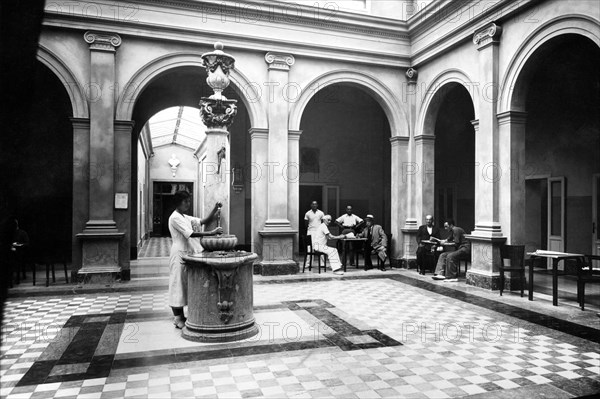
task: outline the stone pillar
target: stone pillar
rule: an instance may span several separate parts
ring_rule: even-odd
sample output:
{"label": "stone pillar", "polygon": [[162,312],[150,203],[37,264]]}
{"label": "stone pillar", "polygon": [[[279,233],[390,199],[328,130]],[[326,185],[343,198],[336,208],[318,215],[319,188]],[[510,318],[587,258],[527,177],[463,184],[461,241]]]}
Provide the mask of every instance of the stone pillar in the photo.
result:
{"label": "stone pillar", "polygon": [[131,218],[132,212],[135,216],[137,213],[134,200],[137,195],[137,181],[135,187],[136,188],[132,193],[131,170],[132,161],[135,163],[132,159],[132,132],[134,125],[134,121],[114,120],[115,142],[115,154],[114,185],[115,193],[126,194],[128,198],[127,209],[114,209],[114,219],[119,230],[125,232],[123,239],[119,242],[119,264],[121,267],[121,280],[130,280],[130,244],[132,233],[135,238],[137,231],[132,231]]}
{"label": "stone pillar", "polygon": [[[204,200],[202,216],[209,215],[218,201],[222,203],[220,222],[225,234],[229,234],[229,224],[230,220],[229,216],[230,180],[230,151],[229,132],[224,128],[207,128],[205,132],[206,136],[206,159],[202,162],[203,172]],[[207,224],[204,229],[207,231],[213,229],[218,225],[216,219]]]}
{"label": "stone pillar", "polygon": [[115,199],[115,145],[114,114],[115,99],[112,94],[115,83],[115,50],[121,43],[121,39],[117,34],[87,31],[83,37],[90,46],[90,90],[97,90],[97,98],[90,103],[89,202],[89,219],[82,233],[76,235],[82,240],[82,267],[78,272],[80,280],[95,281],[96,277],[113,278],[121,273],[119,249],[124,233],[118,230],[113,211]]}
{"label": "stone pillar", "polygon": [[82,246],[77,234],[83,231],[85,227],[85,223],[89,220],[89,173],[90,139],[90,123],[89,119],[81,118],[71,118],[73,129],[73,199],[72,222],[72,264],[71,277],[73,281],[77,281],[77,274],[82,264]]}
{"label": "stone pillar", "polygon": [[396,247],[402,245],[402,263],[408,268],[415,264],[416,256],[416,236],[418,229],[418,222],[416,208],[416,204],[419,198],[415,196],[416,181],[419,175],[419,164],[415,162],[415,136],[416,114],[416,94],[418,73],[415,69],[409,68],[406,72],[407,81],[406,100],[408,110],[409,138],[407,157],[402,163],[402,180],[406,179],[406,189],[404,197],[406,200],[406,217],[404,225],[401,230],[403,234],[395,239]]}
{"label": "stone pillar", "polygon": [[288,97],[286,92],[289,79],[289,70],[295,61],[293,55],[268,52],[264,57],[268,66],[268,130],[268,160],[262,167],[264,177],[268,180],[267,187],[267,219],[260,233],[262,237],[262,260],[260,264],[260,271],[262,275],[293,274],[298,272],[298,264],[293,260],[294,238],[298,235],[298,230],[294,230],[291,225],[288,214],[288,180],[286,175],[289,161],[288,146],[288,102],[284,100]]}
{"label": "stone pillar", "polygon": [[[251,128],[249,132],[251,139],[251,166],[248,170],[246,183],[251,189],[251,212],[252,216],[251,223],[251,251],[257,253],[262,260],[262,238],[260,232],[265,225],[267,218],[267,194],[268,180],[264,170],[264,165],[267,161],[268,157],[268,129],[262,128]],[[255,265],[255,273],[261,274],[259,265]]]}
{"label": "stone pillar", "polygon": [[[435,136],[428,134],[424,134],[415,137],[415,161],[419,169],[419,172],[416,179],[416,185],[414,194],[417,199],[415,210],[419,223],[423,223],[426,215],[430,214],[433,215],[438,227],[440,227],[440,221],[436,219],[434,212],[435,196]],[[415,246],[416,244],[416,236],[415,238]]]}
{"label": "stone pillar", "polygon": [[479,167],[476,171],[475,182],[475,229],[469,237],[472,244],[472,267],[467,274],[467,283],[485,288],[498,289],[499,276],[498,269],[500,262],[500,247],[505,241],[500,223],[499,207],[501,171],[499,167],[499,138],[496,114],[499,91],[498,65],[499,57],[499,38],[503,30],[494,23],[490,23],[483,29],[474,34],[473,40],[479,52],[479,80],[481,84],[481,91],[478,105],[479,113],[479,121],[473,121],[475,128],[475,158],[478,163]]}
{"label": "stone pillar", "polygon": [[[298,211],[299,205],[299,191],[300,171],[299,144],[302,131],[300,130],[288,130],[288,166],[284,173],[288,180],[288,213],[292,230],[299,231],[300,221],[300,216]],[[299,237],[297,233],[293,239],[293,256],[295,260],[299,259]]]}
{"label": "stone pillar", "polygon": [[403,234],[403,224],[407,217],[407,213],[406,188],[408,185],[409,176],[404,173],[403,169],[406,165],[409,157],[409,136],[394,136],[390,138],[391,146],[391,225],[391,232],[393,240],[397,245],[392,245],[392,250],[391,261],[393,266],[398,266],[404,261],[406,261],[405,257],[410,255],[405,249],[407,243],[404,240],[407,235]]}

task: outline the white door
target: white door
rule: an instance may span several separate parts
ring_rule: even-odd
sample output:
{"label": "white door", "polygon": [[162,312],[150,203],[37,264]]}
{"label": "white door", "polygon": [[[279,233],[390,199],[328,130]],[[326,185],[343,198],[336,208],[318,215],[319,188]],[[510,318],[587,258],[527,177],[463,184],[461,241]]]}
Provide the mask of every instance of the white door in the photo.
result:
{"label": "white door", "polygon": [[592,254],[596,255],[600,255],[600,174],[593,175],[592,208]]}
{"label": "white door", "polygon": [[566,184],[565,177],[553,177],[548,179],[548,250],[553,251],[566,252],[565,243],[566,239],[565,234],[565,200]]}

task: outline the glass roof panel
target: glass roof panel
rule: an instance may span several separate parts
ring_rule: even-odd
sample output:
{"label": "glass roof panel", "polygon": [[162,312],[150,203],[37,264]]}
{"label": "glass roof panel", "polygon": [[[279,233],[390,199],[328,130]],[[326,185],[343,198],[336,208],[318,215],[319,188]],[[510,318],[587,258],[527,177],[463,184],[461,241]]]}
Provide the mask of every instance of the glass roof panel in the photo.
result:
{"label": "glass roof panel", "polygon": [[204,141],[206,128],[202,121],[199,108],[179,106],[165,109],[152,116],[147,123],[149,129],[153,147],[172,144],[178,144],[195,150]]}

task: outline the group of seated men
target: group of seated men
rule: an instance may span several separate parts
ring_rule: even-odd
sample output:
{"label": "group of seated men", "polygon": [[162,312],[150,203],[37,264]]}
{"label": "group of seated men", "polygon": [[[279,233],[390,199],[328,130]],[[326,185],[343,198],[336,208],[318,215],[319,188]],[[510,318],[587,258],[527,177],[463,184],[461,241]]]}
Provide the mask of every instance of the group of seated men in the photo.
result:
{"label": "group of seated men", "polygon": [[[364,271],[373,268],[371,254],[376,254],[381,261],[379,269],[385,271],[385,261],[387,258],[387,237],[381,226],[374,223],[374,217],[370,214],[366,215],[365,220],[354,214],[351,204],[346,207],[346,213],[335,220],[336,224],[341,228],[341,234],[336,236],[332,235],[329,230],[329,226],[332,221],[332,217],[323,213],[318,207],[318,201],[312,201],[310,210],[306,212],[304,219],[307,230],[307,236],[311,237],[313,251],[325,253],[329,260],[330,266],[334,274],[339,275],[343,275],[342,266],[337,248],[326,245],[328,240],[350,238],[365,238],[364,253],[365,262]],[[353,244],[352,251],[357,249]],[[353,256],[351,256],[351,265],[353,261]]]}
{"label": "group of seated men", "polygon": [[[425,274],[424,268],[427,261],[427,257],[434,257],[440,248],[445,251],[440,254],[437,261],[433,277],[434,280],[442,280],[448,282],[454,282],[458,281],[458,263],[462,260],[466,260],[470,259],[471,250],[469,241],[465,238],[465,231],[456,225],[453,219],[447,219],[444,224],[444,228],[448,233],[448,237],[442,241],[440,229],[434,225],[434,220],[432,215],[426,215],[425,224],[419,227],[416,238],[418,246],[416,254],[417,258],[417,266],[420,274]],[[454,250],[447,251],[446,246],[454,248]]]}

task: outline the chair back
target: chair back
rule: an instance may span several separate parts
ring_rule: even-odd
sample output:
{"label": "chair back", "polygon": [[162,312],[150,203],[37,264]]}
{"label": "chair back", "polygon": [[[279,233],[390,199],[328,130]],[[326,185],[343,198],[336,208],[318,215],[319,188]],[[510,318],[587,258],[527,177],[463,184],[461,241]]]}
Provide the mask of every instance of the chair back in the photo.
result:
{"label": "chair back", "polygon": [[[509,267],[513,268],[518,267],[524,268],[525,245],[503,245],[500,250],[501,254],[501,263],[502,267]],[[506,265],[505,260],[509,260],[510,266]]]}
{"label": "chair back", "polygon": [[587,267],[586,268],[585,270],[579,270],[577,271],[584,272],[590,275],[600,275],[600,255],[585,255],[585,261],[583,267]]}

